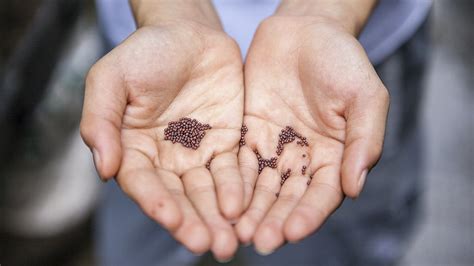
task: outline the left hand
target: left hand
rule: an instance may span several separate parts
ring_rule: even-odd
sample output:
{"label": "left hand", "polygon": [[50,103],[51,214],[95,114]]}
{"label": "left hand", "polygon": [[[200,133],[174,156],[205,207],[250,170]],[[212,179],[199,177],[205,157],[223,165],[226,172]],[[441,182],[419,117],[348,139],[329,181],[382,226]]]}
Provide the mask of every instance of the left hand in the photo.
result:
{"label": "left hand", "polygon": [[[334,210],[341,204],[345,196],[356,198],[362,189],[367,172],[377,161],[381,154],[389,102],[388,92],[377,75],[362,47],[353,35],[332,20],[303,16],[282,15],[269,18],[260,25],[249,51],[244,73],[246,94],[244,116],[244,123],[249,129],[245,137],[246,143],[239,151],[239,161],[245,185],[245,205],[247,209],[235,227],[241,242],[247,243],[253,241],[256,249],[262,254],[269,254],[287,241],[299,241],[317,230]],[[277,157],[276,150],[279,134],[286,126],[290,126],[307,139],[309,146],[298,146],[295,141],[284,146],[283,154]],[[265,158],[278,157],[277,168],[266,167],[259,175],[255,149]],[[291,168],[291,175],[281,187],[280,175]],[[302,174],[302,165],[307,166],[306,174]]]}

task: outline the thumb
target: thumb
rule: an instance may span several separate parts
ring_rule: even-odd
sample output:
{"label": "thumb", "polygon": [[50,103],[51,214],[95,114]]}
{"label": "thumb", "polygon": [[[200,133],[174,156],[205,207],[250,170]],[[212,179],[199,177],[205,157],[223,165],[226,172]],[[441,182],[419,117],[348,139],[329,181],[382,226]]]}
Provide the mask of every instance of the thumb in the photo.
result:
{"label": "thumb", "polygon": [[92,67],[87,76],[82,117],[80,126],[81,136],[88,147],[92,150],[97,171],[102,180],[106,181],[116,175],[119,169],[121,160],[121,141],[120,132],[123,114],[126,106],[126,94],[121,77],[116,71],[116,67],[112,65],[108,65],[100,61]]}
{"label": "thumb", "polygon": [[357,96],[348,107],[345,113],[346,122],[346,138],[341,170],[342,188],[346,196],[353,198],[357,198],[361,192],[364,185],[367,173],[377,162],[381,155],[383,144],[387,114],[389,105],[389,96],[385,87],[381,83],[377,91],[369,96]]}

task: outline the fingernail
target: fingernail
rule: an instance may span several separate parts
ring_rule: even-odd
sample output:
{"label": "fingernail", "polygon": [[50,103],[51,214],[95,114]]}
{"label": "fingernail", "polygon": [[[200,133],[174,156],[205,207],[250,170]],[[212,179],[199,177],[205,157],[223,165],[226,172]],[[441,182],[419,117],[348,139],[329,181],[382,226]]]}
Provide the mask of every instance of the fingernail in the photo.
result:
{"label": "fingernail", "polygon": [[361,174],[359,178],[358,183],[359,193],[361,192],[365,183],[366,178],[368,171],[368,169],[364,169]]}
{"label": "fingernail", "polygon": [[242,248],[243,247],[247,247],[251,245],[251,242],[244,242],[246,243],[241,243]]}
{"label": "fingernail", "polygon": [[92,151],[94,160],[95,167],[98,169],[100,166],[100,155],[98,151],[94,148]]}
{"label": "fingernail", "polygon": [[258,254],[262,256],[266,256],[271,254],[275,251],[273,250],[264,250],[257,248],[255,248],[255,250]]}
{"label": "fingernail", "polygon": [[233,219],[229,219],[228,222],[232,225],[234,225],[238,223],[239,219],[240,218],[237,218]]}
{"label": "fingernail", "polygon": [[100,153],[95,149],[92,150],[93,156],[94,164],[97,172],[101,181],[105,183],[108,180],[101,178],[99,170],[101,162],[100,157]]}
{"label": "fingernail", "polygon": [[234,257],[232,257],[225,259],[221,259],[215,258],[217,262],[222,263],[227,263],[231,261],[231,259],[232,261]]}

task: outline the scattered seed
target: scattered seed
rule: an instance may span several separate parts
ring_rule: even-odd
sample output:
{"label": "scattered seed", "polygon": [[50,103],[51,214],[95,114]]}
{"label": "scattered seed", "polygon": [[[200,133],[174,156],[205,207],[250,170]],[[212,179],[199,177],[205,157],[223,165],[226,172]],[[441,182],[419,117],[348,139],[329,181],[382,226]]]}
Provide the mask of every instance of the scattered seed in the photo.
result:
{"label": "scattered seed", "polygon": [[244,146],[246,144],[245,139],[245,135],[248,131],[248,129],[246,125],[244,123],[241,128],[241,136],[239,144],[240,147]]}
{"label": "scattered seed", "polygon": [[164,129],[165,139],[166,140],[172,141],[172,143],[181,143],[184,147],[193,149],[195,150],[199,148],[201,140],[203,139],[206,133],[205,131],[213,128],[208,124],[202,124],[195,119],[185,118],[181,118],[177,121],[172,121],[168,123],[168,127]]}
{"label": "scattered seed", "polygon": [[214,155],[211,156],[211,157],[206,163],[205,167],[210,171],[211,170],[210,167],[211,163],[214,158]]}
{"label": "scattered seed", "polygon": [[306,174],[307,166],[302,166],[301,172],[303,176],[304,175]]}
{"label": "scattered seed", "polygon": [[265,159],[259,154],[257,150],[254,151],[257,157],[258,161],[258,173],[260,174],[266,166],[274,169],[277,167],[277,157],[273,157],[269,159]]}
{"label": "scattered seed", "polygon": [[279,139],[276,152],[278,156],[279,154],[280,156],[283,151],[284,147],[284,145],[293,142],[297,137],[298,139],[297,144],[301,146],[309,146],[309,145],[305,137],[304,137],[293,129],[292,127],[288,126],[286,126],[284,130],[283,128],[281,132],[279,135]]}
{"label": "scattered seed", "polygon": [[285,181],[289,178],[291,173],[291,169],[287,169],[287,171],[281,174],[281,180],[280,184],[283,185]]}
{"label": "scattered seed", "polygon": [[307,180],[307,185],[309,186],[313,178],[312,174],[309,178],[308,182]]}

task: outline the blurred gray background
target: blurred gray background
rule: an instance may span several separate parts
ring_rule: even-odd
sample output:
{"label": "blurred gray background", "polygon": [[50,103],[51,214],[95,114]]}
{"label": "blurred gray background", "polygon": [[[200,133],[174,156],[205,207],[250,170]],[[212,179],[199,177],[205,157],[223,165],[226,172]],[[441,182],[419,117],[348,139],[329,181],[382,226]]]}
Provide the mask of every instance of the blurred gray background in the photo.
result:
{"label": "blurred gray background", "polygon": [[[90,153],[80,140],[78,129],[82,100],[83,78],[91,64],[97,60],[103,52],[102,41],[95,22],[93,1],[29,0],[22,1],[0,0],[0,7],[0,53],[0,193],[0,265],[94,265],[92,218],[102,184],[95,175]],[[424,182],[422,214],[406,255],[399,265],[445,265],[449,266],[474,265],[474,144],[474,51],[474,0],[435,0],[432,16],[432,51],[427,78],[422,120],[426,130],[426,168]],[[14,88],[22,88],[22,93],[15,92]]]}
{"label": "blurred gray background", "polygon": [[417,233],[402,265],[474,265],[474,108],[474,35],[474,1],[444,0],[435,0],[432,18],[433,23],[432,40],[433,49],[426,84],[426,95],[424,99],[423,120],[426,132],[426,159],[425,188],[423,196],[424,205],[422,217],[419,223]]}

